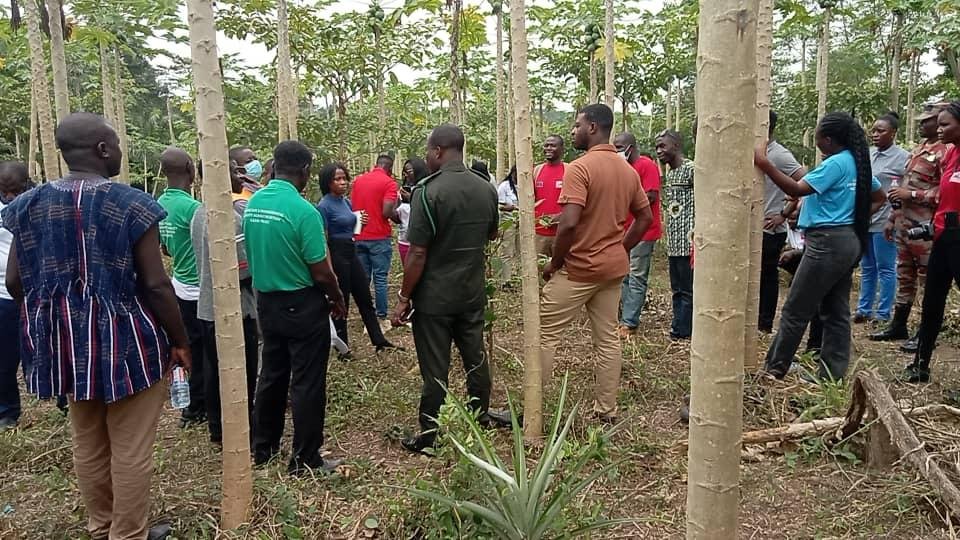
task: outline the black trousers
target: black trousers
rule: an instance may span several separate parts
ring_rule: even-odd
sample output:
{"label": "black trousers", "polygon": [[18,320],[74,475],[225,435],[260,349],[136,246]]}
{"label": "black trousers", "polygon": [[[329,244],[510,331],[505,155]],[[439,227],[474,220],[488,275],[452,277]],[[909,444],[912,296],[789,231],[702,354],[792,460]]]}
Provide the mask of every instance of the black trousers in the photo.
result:
{"label": "black trousers", "polygon": [[691,268],[689,256],[679,257],[669,256],[669,274],[672,293],[673,318],[670,333],[673,338],[691,338],[692,330],[693,302],[693,268]]}
{"label": "black trousers", "polygon": [[[387,341],[383,334],[376,312],[370,290],[370,279],[366,274],[357,255],[355,244],[352,240],[339,240],[331,239],[329,243],[332,265],[340,286],[345,301],[348,309],[351,295],[353,297],[372,344],[376,346],[386,345]],[[349,345],[347,318],[334,320],[334,325],[341,340]]]}
{"label": "black trousers", "polygon": [[956,283],[960,288],[960,229],[947,229],[933,243],[928,265],[923,301],[917,354],[915,363],[923,370],[928,370],[930,362],[943,321],[946,301],[952,284]]}
{"label": "black trousers", "polygon": [[323,442],[326,399],[326,378],[330,345],[329,306],[325,296],[317,286],[296,291],[258,293],[258,316],[263,337],[262,360],[255,401],[254,458],[256,463],[263,463],[279,452],[289,392],[294,428],[292,454],[289,466],[290,472],[300,472],[304,467],[317,468],[323,464],[319,452]]}
{"label": "black trousers", "polygon": [[184,419],[201,419],[206,415],[204,372],[205,350],[202,335],[201,322],[197,317],[197,301],[190,301],[177,298],[178,303],[188,339],[192,358],[192,367],[189,377],[190,405],[181,413]]}
{"label": "black trousers", "polygon": [[419,421],[422,431],[432,438],[436,427],[436,418],[445,399],[451,358],[451,344],[455,343],[460,353],[466,374],[468,395],[472,398],[471,406],[482,412],[488,411],[492,384],[489,365],[485,354],[483,340],[484,308],[451,315],[435,315],[418,312],[413,315],[413,334],[423,383],[419,408]]}
{"label": "black trousers", "polygon": [[759,297],[759,304],[758,327],[761,331],[771,331],[776,313],[779,293],[779,257],[787,238],[787,232],[767,234],[763,232]]}
{"label": "black trousers", "polygon": [[[205,370],[204,377],[208,426],[211,440],[215,442],[222,442],[222,427],[219,366],[219,361],[216,340],[216,328],[213,322],[201,321],[203,340],[206,353],[204,366]],[[244,347],[246,374],[248,413],[250,417],[250,429],[253,433],[253,412],[259,356],[259,334],[257,320],[252,318],[244,318],[242,322],[243,326]]]}

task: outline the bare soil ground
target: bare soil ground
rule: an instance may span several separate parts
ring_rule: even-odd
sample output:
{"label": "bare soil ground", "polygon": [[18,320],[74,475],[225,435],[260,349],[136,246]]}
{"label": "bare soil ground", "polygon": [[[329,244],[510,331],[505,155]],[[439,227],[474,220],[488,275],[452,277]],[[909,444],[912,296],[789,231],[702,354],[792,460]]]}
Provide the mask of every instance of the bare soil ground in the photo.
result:
{"label": "bare soil ground", "polygon": [[[413,486],[419,482],[445,483],[455,466],[448,452],[435,459],[407,454],[389,435],[414,426],[420,381],[409,330],[392,330],[388,337],[408,350],[377,356],[365,341],[358,320],[351,321],[356,358],[349,363],[331,359],[327,414],[327,448],[349,464],[329,477],[291,478],[285,475],[285,458],[255,472],[254,505],[249,526],[234,535],[241,538],[451,538],[429,507],[395,486]],[[746,538],[950,538],[954,535],[941,516],[943,507],[915,471],[899,466],[888,472],[869,472],[857,457],[856,443],[829,451],[817,438],[745,458],[741,466],[741,537]],[[584,512],[598,511],[608,518],[636,518],[636,522],[594,534],[594,538],[683,538],[686,485],[685,425],[679,422],[677,409],[688,389],[688,345],[667,340],[670,312],[665,260],[658,255],[653,270],[651,291],[640,334],[625,343],[621,404],[626,426],[614,438],[609,458],[627,461],[593,485],[581,501]],[[20,427],[0,434],[0,538],[84,538],[85,518],[72,468],[69,424],[52,403],[26,399]],[[155,451],[153,518],[172,521],[180,539],[217,537],[220,478],[219,454],[208,441],[205,426],[179,429],[177,412],[165,410]],[[775,426],[799,417],[814,418],[843,414],[848,394],[844,385],[810,390],[791,377],[786,384],[750,383],[746,390],[745,429]],[[501,292],[496,298],[495,406],[506,406],[506,392],[518,398],[522,376],[519,293]],[[894,395],[920,404],[944,401],[944,392],[959,386],[956,346],[960,317],[951,313],[936,356],[933,383],[922,386],[891,385]],[[589,331],[582,320],[571,329],[557,365],[560,373],[569,369],[573,399],[590,404],[592,383]],[[874,367],[890,380],[909,360],[892,345],[867,341],[867,326],[856,326],[853,370]],[[463,369],[454,367],[450,378],[453,391],[463,393]],[[579,422],[573,439],[588,437],[589,421]],[[503,433],[492,434],[501,450],[509,447],[509,438]],[[549,395],[545,410],[553,414],[556,394]]]}

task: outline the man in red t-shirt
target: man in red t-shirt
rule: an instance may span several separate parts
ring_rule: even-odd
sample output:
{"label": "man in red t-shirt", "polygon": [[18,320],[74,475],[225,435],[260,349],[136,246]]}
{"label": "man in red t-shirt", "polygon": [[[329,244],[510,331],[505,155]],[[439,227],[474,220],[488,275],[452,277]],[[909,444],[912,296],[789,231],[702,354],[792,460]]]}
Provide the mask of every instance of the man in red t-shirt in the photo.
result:
{"label": "man in red t-shirt", "polygon": [[536,208],[535,206],[536,233],[535,240],[537,254],[552,257],[554,240],[557,230],[557,225],[562,206],[558,202],[563,183],[563,179],[566,167],[563,161],[564,147],[564,139],[558,135],[551,135],[544,141],[543,148],[546,161],[535,167],[534,172]]}
{"label": "man in red t-shirt", "polygon": [[[650,202],[653,220],[642,239],[630,252],[630,271],[623,281],[621,296],[621,309],[620,326],[618,332],[621,338],[625,339],[634,333],[639,325],[640,317],[646,298],[648,279],[654,246],[661,235],[661,223],[659,194],[661,183],[660,170],[652,159],[639,152],[635,136],[625,132],[615,137],[614,144],[617,151],[633,168],[639,176],[640,183]],[[634,219],[629,215],[624,230],[628,230]]]}
{"label": "man in red t-shirt", "polygon": [[370,171],[357,177],[354,181],[350,198],[353,210],[366,212],[368,220],[356,237],[356,247],[358,256],[367,276],[373,280],[375,292],[375,302],[377,315],[381,320],[387,317],[388,301],[387,280],[392,258],[392,227],[390,221],[398,203],[398,185],[391,175],[394,159],[388,155],[380,155],[377,159],[375,167]]}

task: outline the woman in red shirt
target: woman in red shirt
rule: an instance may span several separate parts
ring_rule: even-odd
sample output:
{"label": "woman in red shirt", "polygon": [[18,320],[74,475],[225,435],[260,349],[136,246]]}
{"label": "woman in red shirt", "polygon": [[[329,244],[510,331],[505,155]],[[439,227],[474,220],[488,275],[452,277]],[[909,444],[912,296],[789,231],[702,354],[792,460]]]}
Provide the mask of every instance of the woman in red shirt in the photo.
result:
{"label": "woman in red shirt", "polygon": [[941,163],[940,200],[933,219],[934,240],[929,260],[922,309],[918,348],[913,362],[906,369],[903,380],[913,383],[930,381],[929,364],[943,320],[946,301],[952,282],[960,283],[960,224],[957,217],[960,212],[960,171],[958,167],[960,156],[957,146],[960,142],[960,101],[955,101],[944,105],[938,117],[938,136],[941,142],[950,145]]}

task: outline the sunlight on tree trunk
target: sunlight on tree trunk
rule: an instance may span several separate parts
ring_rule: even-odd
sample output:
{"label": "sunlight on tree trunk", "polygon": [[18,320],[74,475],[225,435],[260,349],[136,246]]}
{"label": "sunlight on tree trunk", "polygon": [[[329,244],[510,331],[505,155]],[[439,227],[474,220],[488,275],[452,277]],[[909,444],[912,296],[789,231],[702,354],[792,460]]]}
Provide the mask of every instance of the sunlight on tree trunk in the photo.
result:
{"label": "sunlight on tree trunk", "polygon": [[18,160],[23,160],[21,144],[21,140],[18,128],[13,129],[15,148],[15,155]]}
{"label": "sunlight on tree trunk", "polygon": [[[604,45],[605,53],[604,76],[604,104],[613,110],[614,106],[615,92],[614,82],[615,56],[614,46],[615,42],[614,17],[614,4],[613,0],[604,0],[605,10],[605,38]],[[614,133],[611,130],[611,138]]]}
{"label": "sunlight on tree trunk", "polygon": [[513,114],[516,128],[517,164],[519,196],[519,224],[523,309],[523,357],[524,373],[523,386],[524,436],[527,441],[534,442],[542,440],[542,384],[540,356],[539,288],[538,263],[533,234],[534,230],[533,155],[530,124],[531,117],[527,67],[527,40],[524,0],[512,0],[510,5],[512,86],[516,99]]}
{"label": "sunlight on tree trunk", "polygon": [[[818,47],[816,82],[817,96],[817,123],[826,114],[828,70],[830,34],[830,23],[831,9],[828,4],[823,10],[823,18],[820,31],[820,39]],[[817,148],[815,164],[818,165],[822,162],[822,153]]]}
{"label": "sunlight on tree trunk", "polygon": [[507,74],[507,98],[506,103],[511,105],[511,110],[507,117],[507,141],[508,163],[508,169],[512,167],[516,164],[516,151],[517,147],[515,139],[516,130],[515,129],[515,116],[513,113],[513,106],[515,99],[513,84],[513,63],[513,52],[512,47],[509,52],[510,68]]}
{"label": "sunlight on tree trunk", "polygon": [[747,280],[743,278],[748,262],[751,185],[755,179],[752,150],[756,125],[757,0],[700,0],[697,101],[701,116],[696,143],[695,200],[699,202],[695,223],[694,320],[690,364],[691,399],[690,404],[686,533],[688,539],[734,540],[738,534],[739,477],[744,341],[744,308],[747,297]]}
{"label": "sunlight on tree trunk", "polygon": [[502,181],[506,176],[508,168],[504,145],[504,131],[506,127],[505,95],[503,65],[503,3],[499,0],[494,0],[493,9],[496,20],[496,56],[495,63],[496,121],[495,129],[496,135],[495,147],[496,163],[495,171],[496,182]]}
{"label": "sunlight on tree trunk", "polygon": [[290,118],[291,108],[290,102],[293,90],[289,41],[289,26],[287,4],[286,0],[277,0],[278,33],[277,46],[277,94],[278,120],[279,124],[278,137],[280,141],[293,138],[291,125],[297,120]]}
{"label": "sunlight on tree trunk", "polygon": [[206,207],[215,310],[216,340],[219,362],[223,428],[223,496],[221,517],[223,529],[235,529],[247,520],[252,494],[252,485],[244,344],[236,249],[234,212],[228,166],[228,156],[222,83],[216,41],[216,30],[212,0],[188,0],[188,18],[193,74],[196,93],[196,115],[200,155],[203,165],[203,197]]}
{"label": "sunlight on tree trunk", "polygon": [[123,80],[122,75],[123,65],[116,44],[113,49],[114,63],[114,81],[115,87],[114,100],[116,108],[115,118],[116,120],[116,129],[119,137],[122,154],[120,180],[125,183],[131,183],[130,174],[129,153],[129,144],[126,120],[126,106],[123,87]]}
{"label": "sunlight on tree trunk", "polygon": [[[749,225],[749,267],[744,338],[745,347],[744,360],[744,370],[750,374],[757,369],[759,361],[758,354],[758,325],[764,215],[764,194],[765,176],[763,172],[755,168],[750,205],[751,213]],[[756,117],[755,141],[757,145],[765,145],[769,138],[769,118],[771,91],[771,71],[773,40],[772,34],[773,16],[773,0],[759,0],[757,20],[756,56],[757,74]]]}
{"label": "sunlight on tree trunk", "polygon": [[28,139],[28,168],[31,178],[37,181],[41,181],[41,173],[39,165],[37,161],[38,145],[38,121],[36,107],[36,88],[31,85],[30,96],[30,114],[29,127],[30,131]]}
{"label": "sunlight on tree trunk", "polygon": [[901,57],[903,53],[903,32],[904,12],[895,8],[894,13],[893,40],[890,79],[890,110],[899,112],[900,94]]}
{"label": "sunlight on tree trunk", "polygon": [[461,16],[463,4],[463,0],[447,0],[447,4],[451,9],[450,34],[450,58],[449,73],[451,98],[450,103],[450,122],[461,127],[464,121],[463,114],[463,103],[461,102],[460,63]]}
{"label": "sunlight on tree trunk", "polygon": [[[56,124],[60,123],[70,112],[66,62],[65,57],[64,31],[61,19],[62,9],[62,0],[46,0],[46,6],[48,14],[50,33],[50,49],[53,78],[53,86],[56,115]],[[65,173],[68,168],[60,155],[60,170]]]}
{"label": "sunlight on tree trunk", "polygon": [[47,71],[44,48],[40,26],[41,15],[37,4],[31,0],[23,3],[25,10],[25,18],[30,55],[31,75],[31,85],[36,93],[36,107],[39,131],[39,138],[43,161],[43,180],[52,180],[60,177],[60,162],[54,138],[54,125],[47,81]]}
{"label": "sunlight on tree trunk", "polygon": [[595,56],[596,56],[596,50],[592,49],[589,53],[588,59],[589,65],[589,87],[588,104],[594,104],[598,102],[598,69]]}

